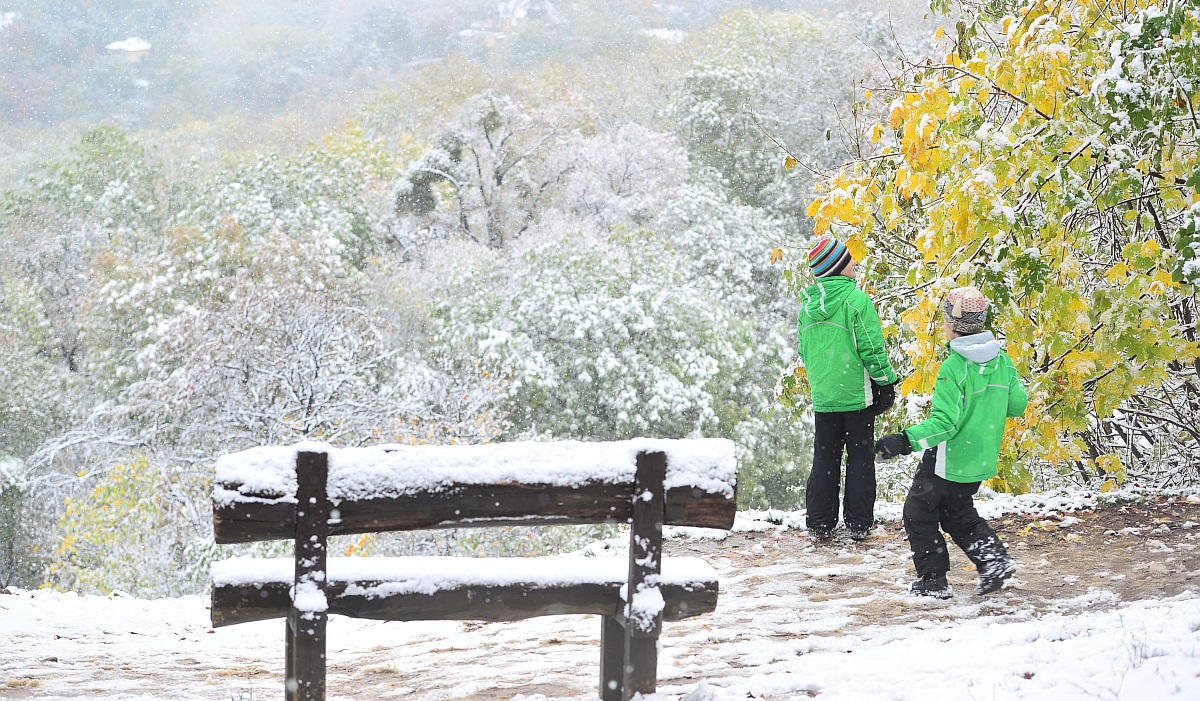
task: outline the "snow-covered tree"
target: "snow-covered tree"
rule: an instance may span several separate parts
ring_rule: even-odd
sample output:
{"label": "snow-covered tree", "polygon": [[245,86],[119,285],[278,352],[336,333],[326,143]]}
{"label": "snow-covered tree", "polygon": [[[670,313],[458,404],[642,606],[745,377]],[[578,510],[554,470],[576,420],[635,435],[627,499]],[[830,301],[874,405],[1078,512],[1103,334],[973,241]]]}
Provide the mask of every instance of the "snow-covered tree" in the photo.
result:
{"label": "snow-covered tree", "polygon": [[725,434],[737,442],[742,466],[739,499],[747,507],[797,508],[801,503],[802,488],[811,458],[811,424],[794,418],[774,401],[773,380],[795,355],[794,305],[788,298],[780,270],[763,251],[788,236],[788,226],[761,210],[731,201],[714,172],[699,168],[688,185],[682,187],[654,223],[656,233],[670,242],[680,272],[690,283],[705,289],[733,313],[753,324],[753,343],[747,355],[736,393],[725,404],[738,410],[723,417]]}
{"label": "snow-covered tree", "polygon": [[727,308],[682,277],[662,249],[643,234],[625,233],[599,243],[573,235],[530,252],[519,263],[519,271],[510,263],[468,271],[448,290],[436,313],[443,321],[437,337],[461,363],[481,362],[489,371],[507,380],[507,406],[515,433],[610,440],[645,435],[676,437],[711,434],[719,424],[720,403],[734,391],[733,386],[750,348],[749,324],[728,313]]}
{"label": "snow-covered tree", "polygon": [[812,182],[802,168],[786,173],[778,167],[782,160],[776,141],[785,144],[804,164],[831,164],[842,158],[844,139],[839,127],[838,115],[849,117],[855,81],[867,77],[878,62],[870,50],[855,39],[850,27],[834,19],[818,19],[803,12],[766,12],[746,10],[727,14],[716,25],[693,38],[700,55],[684,76],[678,95],[668,108],[668,115],[680,134],[693,163],[715,169],[733,197],[746,204],[766,209],[776,216],[789,218],[799,227],[803,222],[804,197]]}
{"label": "snow-covered tree", "polygon": [[[413,216],[412,229],[426,231],[425,237],[440,238],[457,235],[501,250],[534,224],[553,191],[575,166],[569,160],[553,157],[565,131],[554,119],[525,109],[510,97],[486,91],[472,98],[455,116],[449,128],[437,137],[437,145],[410,164],[405,175],[395,183],[394,198],[397,214]],[[418,240],[424,237],[415,234],[411,238]]]}
{"label": "snow-covered tree", "polygon": [[325,239],[337,242],[337,254],[353,265],[362,267],[376,243],[370,214],[362,194],[369,163],[359,163],[331,149],[315,146],[290,159],[269,153],[258,153],[234,168],[219,171],[195,189],[187,205],[171,220],[174,225],[215,228],[223,221],[230,221],[242,229],[251,241],[277,230],[299,240]]}
{"label": "snow-covered tree", "polygon": [[156,233],[170,213],[167,205],[172,199],[162,175],[160,163],[151,156],[143,142],[112,126],[102,126],[84,133],[68,150],[66,157],[58,162],[45,164],[31,179],[31,188],[8,191],[8,213],[20,220],[38,219],[50,231],[99,227],[111,237],[119,237],[127,245],[147,245],[146,239]]}
{"label": "snow-covered tree", "polygon": [[602,232],[618,225],[635,228],[649,224],[672,198],[688,176],[688,163],[686,153],[672,135],[655,132],[638,124],[628,123],[611,133],[602,133],[586,138],[577,135],[564,149],[562,156],[570,159],[574,166],[559,197],[556,201],[580,223],[591,222]]}

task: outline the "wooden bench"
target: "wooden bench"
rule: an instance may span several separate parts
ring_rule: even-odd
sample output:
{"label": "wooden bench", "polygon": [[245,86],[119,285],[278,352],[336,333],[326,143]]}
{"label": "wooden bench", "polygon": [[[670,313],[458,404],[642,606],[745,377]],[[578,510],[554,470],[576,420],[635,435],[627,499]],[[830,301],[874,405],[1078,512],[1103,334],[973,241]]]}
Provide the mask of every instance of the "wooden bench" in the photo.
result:
{"label": "wooden bench", "polygon": [[[699,559],[661,557],[663,524],[729,529],[736,511],[736,461],[731,442],[719,439],[640,440],[603,443],[512,443],[483,446],[389,446],[335,450],[322,442],[259,448],[224,456],[218,462],[213,498],[215,541],[224,544],[283,539],[294,540],[294,558],[235,558],[214,564],[211,617],[214,627],[286,617],[285,699],[320,701],[325,697],[326,622],[328,614],[389,621],[442,620],[512,621],[544,615],[591,614],[601,615],[600,698],[613,701],[656,691],[657,640],[663,623],[714,611],[719,587],[714,569]],[[327,558],[327,538],[331,535],[420,529],[593,523],[630,523],[629,557],[460,558],[456,557]]]}

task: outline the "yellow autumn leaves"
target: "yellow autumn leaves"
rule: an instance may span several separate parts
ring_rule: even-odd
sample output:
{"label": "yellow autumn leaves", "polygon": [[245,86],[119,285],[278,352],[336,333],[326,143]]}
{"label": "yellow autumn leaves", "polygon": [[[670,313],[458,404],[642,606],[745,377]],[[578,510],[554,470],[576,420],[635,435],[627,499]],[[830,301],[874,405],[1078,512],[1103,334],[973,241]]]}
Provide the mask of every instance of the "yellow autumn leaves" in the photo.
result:
{"label": "yellow autumn leaves", "polygon": [[[166,523],[161,495],[167,491],[158,470],[142,455],[129,462],[112,466],[85,499],[69,501],[57,528],[60,538],[56,550],[57,560],[51,564],[47,573],[47,584],[58,588],[109,593],[107,582],[112,581],[112,572],[120,570],[140,573],[126,579],[141,581],[153,574],[143,574],[142,552],[151,550],[149,543],[171,537],[162,533]],[[133,542],[133,548],[124,545]]]}
{"label": "yellow autumn leaves", "polygon": [[869,214],[863,207],[864,200],[879,194],[879,187],[873,187],[873,180],[854,176],[843,170],[835,172],[829,179],[823,181],[820,186],[824,194],[812,202],[806,210],[807,215],[815,220],[815,233],[819,236],[824,234],[834,222],[850,226],[861,226]]}

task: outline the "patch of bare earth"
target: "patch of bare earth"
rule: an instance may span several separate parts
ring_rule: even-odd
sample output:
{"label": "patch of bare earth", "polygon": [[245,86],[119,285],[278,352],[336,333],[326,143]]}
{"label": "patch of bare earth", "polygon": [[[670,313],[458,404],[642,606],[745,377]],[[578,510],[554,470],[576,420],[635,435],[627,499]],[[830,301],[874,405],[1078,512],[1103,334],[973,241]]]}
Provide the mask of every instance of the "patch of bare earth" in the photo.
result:
{"label": "patch of bare earth", "polygon": [[[1102,610],[1135,600],[1166,598],[1200,590],[1200,504],[1164,502],[1110,507],[1049,518],[1015,515],[991,521],[1021,567],[1003,590],[985,597],[975,596],[975,570],[962,552],[951,546],[953,599],[945,601],[911,597],[905,592],[915,573],[901,523],[877,524],[867,542],[854,542],[841,533],[828,544],[813,544],[803,531],[778,529],[757,533],[734,533],[721,540],[671,539],[665,543],[666,554],[699,556],[716,565],[721,574],[721,598],[716,613],[664,626],[663,647],[670,650],[659,667],[660,686],[685,684],[703,679],[720,686],[722,677],[745,675],[742,641],[817,639],[850,634],[862,629],[906,625],[920,620],[949,621],[991,616],[998,622],[1024,620],[1049,614]],[[587,630],[561,644],[576,646],[581,664],[573,670],[553,670],[562,681],[523,684],[514,680],[460,698],[469,701],[498,701],[519,694],[564,697],[593,695],[598,641],[591,631],[599,622],[587,621]],[[490,650],[480,649],[479,662],[486,665]],[[437,690],[413,698],[437,698]],[[537,643],[533,641],[528,654],[537,654]],[[419,689],[421,680],[408,680]]]}
{"label": "patch of bare earth", "polygon": [[[977,598],[973,593],[977,579],[973,564],[951,543],[951,572],[947,575],[957,595],[951,603],[979,603],[974,615],[1033,614],[1101,609],[1130,601],[1167,598],[1191,591],[1200,594],[1200,505],[1181,501],[1162,501],[1150,503],[1111,506],[1046,518],[1013,514],[990,522],[1020,565],[1017,573],[998,594]],[[711,560],[728,557],[734,570],[752,573],[724,589],[722,594],[755,601],[754,587],[765,585],[778,566],[794,571],[794,586],[815,603],[842,601],[855,622],[839,629],[906,622],[905,612],[927,618],[931,601],[904,596],[859,600],[870,591],[902,594],[915,576],[902,523],[877,524],[867,542],[855,542],[840,533],[829,544],[813,544],[803,531],[732,534],[720,543],[691,540],[667,542],[668,554],[691,554]],[[829,572],[831,565],[841,565],[838,572]],[[960,606],[954,615],[964,614]]]}

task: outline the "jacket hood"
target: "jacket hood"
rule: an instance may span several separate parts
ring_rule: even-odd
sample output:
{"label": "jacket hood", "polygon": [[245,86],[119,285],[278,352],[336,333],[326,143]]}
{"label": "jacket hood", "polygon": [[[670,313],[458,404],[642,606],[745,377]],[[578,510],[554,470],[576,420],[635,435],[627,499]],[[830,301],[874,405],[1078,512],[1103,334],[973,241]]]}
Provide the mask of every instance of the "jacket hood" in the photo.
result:
{"label": "jacket hood", "polygon": [[845,304],[847,296],[856,289],[854,280],[844,276],[836,275],[828,278],[822,278],[802,291],[803,305],[804,311],[810,318],[818,320],[828,319]]}
{"label": "jacket hood", "polygon": [[997,357],[1002,349],[990,330],[979,333],[960,337],[951,340],[949,346],[956,353],[971,362],[981,365],[979,372],[983,374],[991,374],[999,364],[993,362]]}

